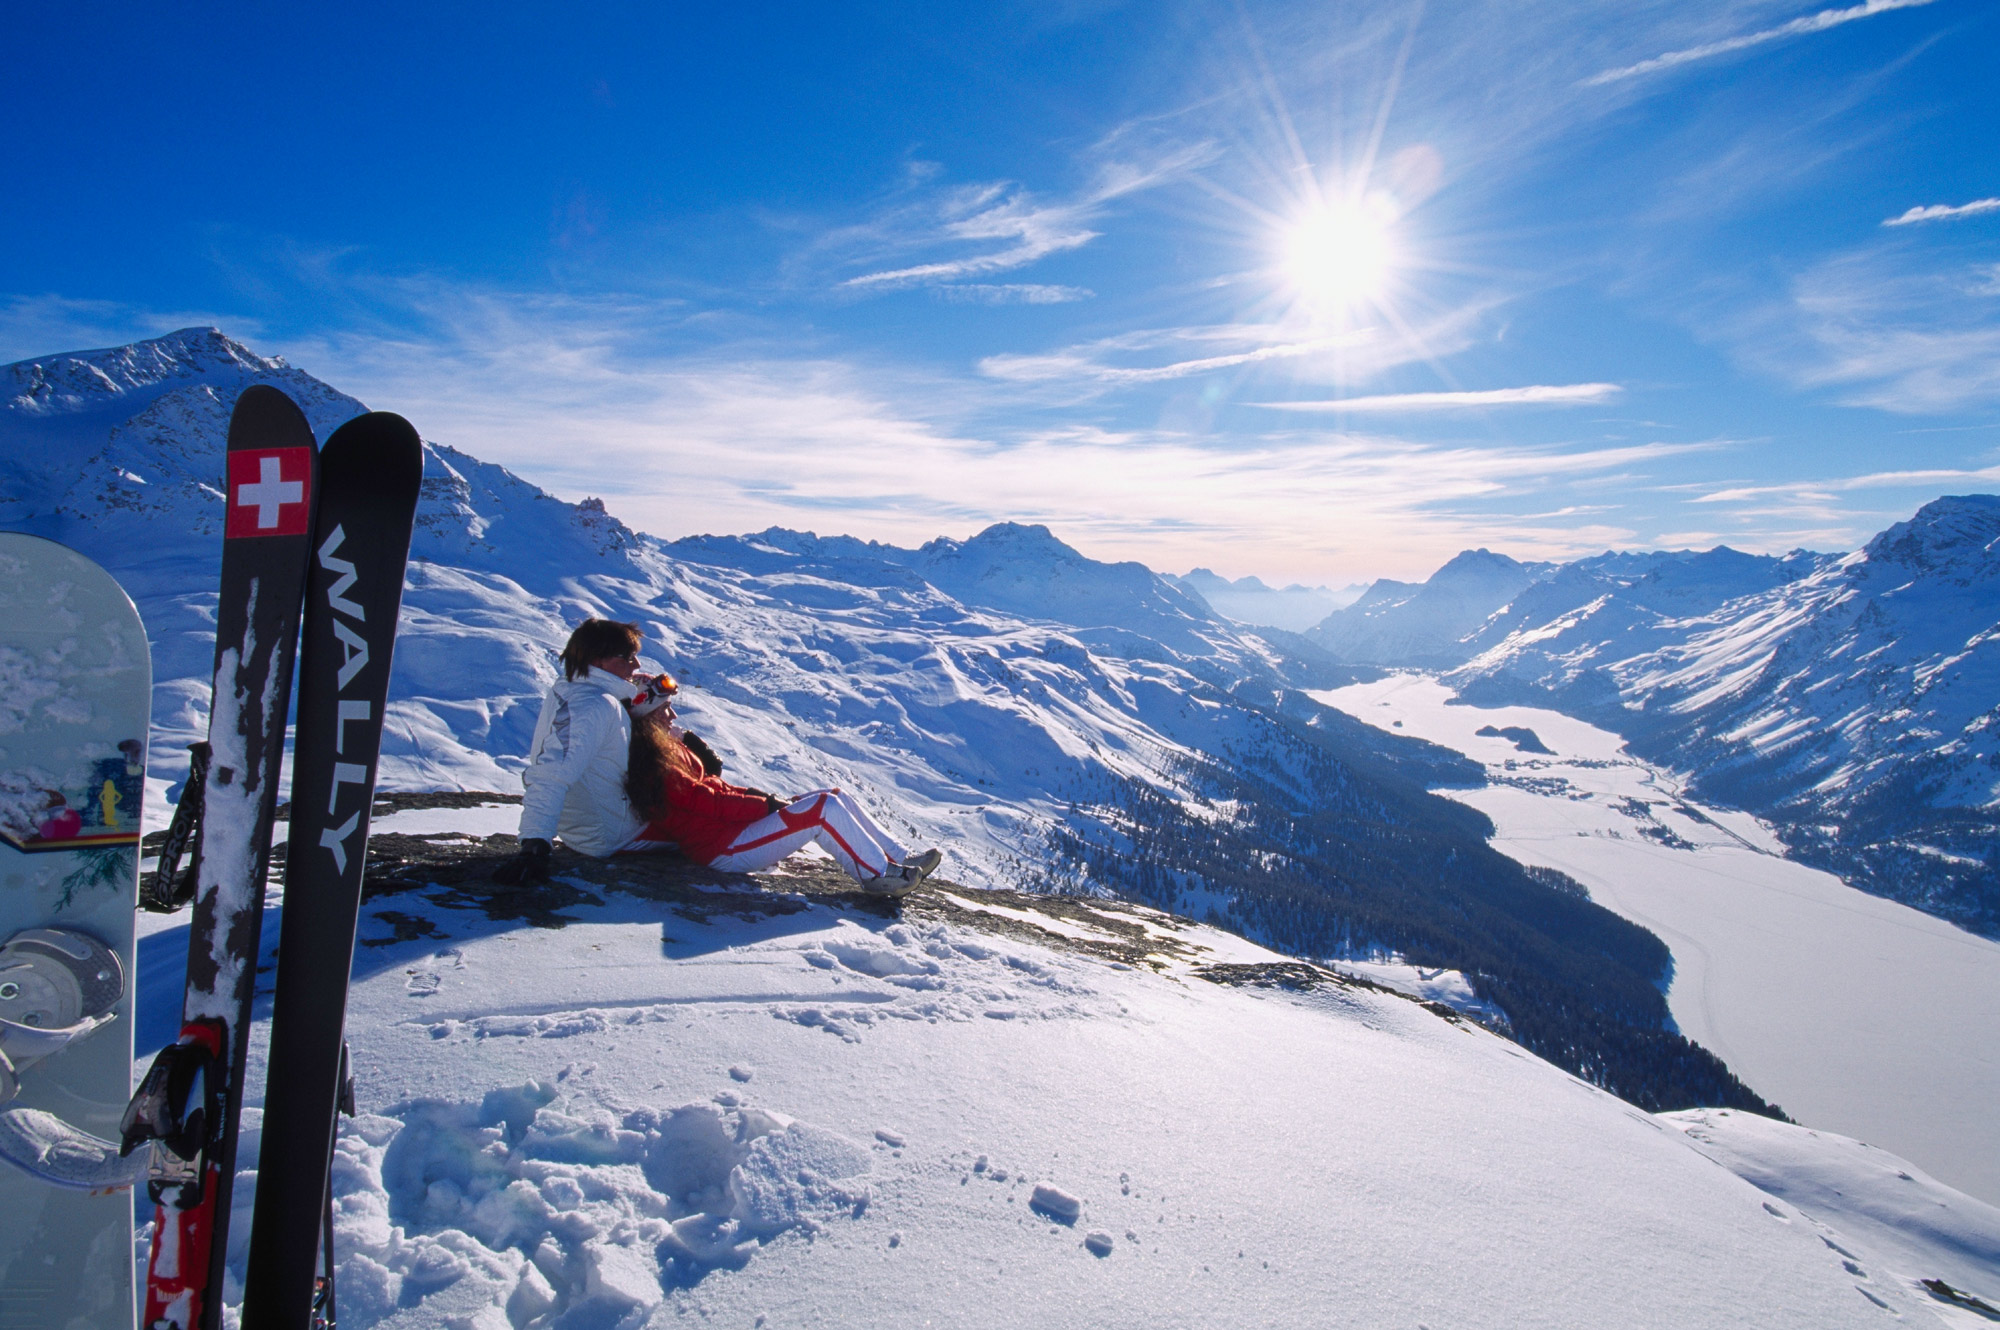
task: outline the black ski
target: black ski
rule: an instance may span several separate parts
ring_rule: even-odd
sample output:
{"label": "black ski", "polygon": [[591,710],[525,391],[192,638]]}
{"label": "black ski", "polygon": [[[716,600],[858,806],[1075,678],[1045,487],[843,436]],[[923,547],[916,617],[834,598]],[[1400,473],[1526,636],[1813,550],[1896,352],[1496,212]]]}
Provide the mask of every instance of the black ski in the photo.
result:
{"label": "black ski", "polygon": [[313,1325],[328,1195],[328,1172],[343,1070],[342,1036],[391,659],[423,463],[420,437],[401,416],[379,412],[352,419],[333,433],[322,451],[314,551],[306,588],[284,901],[257,1184],[244,1303],[245,1325],[306,1329]]}
{"label": "black ski", "polygon": [[270,386],[253,385],[242,392],[231,416],[225,469],[225,517],[207,772],[180,1039],[159,1055],[125,1114],[125,1151],[155,1141],[149,1188],[156,1210],[143,1324],[148,1330],[216,1330],[220,1327],[232,1185],[273,813],[281,768],[301,602],[318,488],[318,458],[309,422],[289,398]]}

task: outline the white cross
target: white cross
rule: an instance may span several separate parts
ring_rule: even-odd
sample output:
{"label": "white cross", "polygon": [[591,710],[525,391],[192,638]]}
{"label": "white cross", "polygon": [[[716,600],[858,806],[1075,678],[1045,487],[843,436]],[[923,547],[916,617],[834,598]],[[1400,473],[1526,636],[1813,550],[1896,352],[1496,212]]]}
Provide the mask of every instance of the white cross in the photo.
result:
{"label": "white cross", "polygon": [[260,479],[257,483],[241,485],[238,490],[237,505],[258,508],[257,526],[260,530],[278,526],[281,507],[301,502],[304,496],[304,482],[282,480],[280,459],[268,455],[260,459]]}

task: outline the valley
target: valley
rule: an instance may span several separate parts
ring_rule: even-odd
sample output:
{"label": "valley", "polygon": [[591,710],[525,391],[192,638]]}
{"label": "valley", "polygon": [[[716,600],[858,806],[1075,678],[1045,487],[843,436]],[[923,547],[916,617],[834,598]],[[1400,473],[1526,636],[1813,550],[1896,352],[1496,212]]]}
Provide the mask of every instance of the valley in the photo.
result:
{"label": "valley", "polygon": [[[1660,936],[1674,952],[1668,1003],[1681,1032],[1721,1057],[1745,1082],[1803,1124],[1855,1136],[1907,1156],[1962,1190],[2000,1201],[2000,1074],[2000,945],[1892,901],[1847,887],[1832,874],[1785,859],[1779,841],[1752,817],[1691,802],[1680,779],[1631,755],[1617,735],[1555,712],[1527,707],[1482,708],[1457,704],[1449,687],[1426,675],[1400,674],[1314,696],[1384,730],[1438,742],[1487,765],[1490,785],[1439,791],[1485,812],[1495,823],[1494,847],[1526,864],[1557,868],[1587,886],[1594,900]],[[1509,738],[1477,734],[1485,726],[1530,728],[1554,755],[1531,755]]]}

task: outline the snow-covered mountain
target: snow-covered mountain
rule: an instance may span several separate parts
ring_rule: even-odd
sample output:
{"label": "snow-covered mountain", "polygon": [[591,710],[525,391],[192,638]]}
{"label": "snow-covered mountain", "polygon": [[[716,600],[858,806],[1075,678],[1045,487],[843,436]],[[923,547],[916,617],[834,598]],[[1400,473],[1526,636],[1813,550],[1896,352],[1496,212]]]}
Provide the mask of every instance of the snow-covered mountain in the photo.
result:
{"label": "snow-covered mountain", "polygon": [[1166,578],[1197,595],[1215,612],[1242,623],[1302,633],[1320,623],[1327,615],[1354,602],[1368,589],[1358,584],[1335,589],[1294,584],[1275,589],[1253,575],[1231,580],[1199,566],[1183,576]]}
{"label": "snow-covered mountain", "polygon": [[[1301,694],[1354,677],[1297,637],[1230,623],[1141,565],[1091,561],[1039,528],[1002,524],[968,541],[936,540],[914,550],[785,530],[667,542],[627,529],[594,500],[570,505],[461,450],[430,444],[385,729],[382,789],[515,791],[536,712],[570,625],[589,614],[639,621],[650,661],[684,680],[683,716],[724,754],[734,779],[783,792],[835,785],[853,791],[909,841],[942,846],[957,881],[1122,894],[1227,925],[1298,956],[1389,956],[1465,975],[1526,1046],[1650,1107],[1765,1104],[1714,1058],[1674,1033],[1658,986],[1669,954],[1656,937],[1594,905],[1570,882],[1536,876],[1490,848],[1484,816],[1426,792],[1429,786],[1482,780],[1478,765],[1425,744],[1387,736]],[[211,331],[191,330],[136,347],[45,358],[6,371],[23,390],[0,405],[0,447],[37,464],[9,476],[9,521],[95,556],[134,592],[155,643],[154,793],[181,772],[176,748],[203,735],[212,643],[215,516],[227,400],[246,381],[271,381],[305,399],[323,432],[361,405]],[[127,422],[177,413],[174,437],[140,448]],[[132,503],[75,499],[80,477],[92,494],[141,495]]]}
{"label": "snow-covered mountain", "polygon": [[1349,606],[1331,613],[1306,635],[1341,661],[1438,668],[1454,665],[1465,659],[1463,640],[1549,569],[1548,564],[1527,564],[1482,548],[1461,552],[1420,585],[1380,578]]}
{"label": "snow-covered mountain", "polygon": [[1573,563],[1526,591],[1467,642],[1477,653],[1449,677],[1471,700],[1542,700],[1616,728],[1641,752],[1690,773],[1699,794],[1775,820],[1792,852],[1865,887],[1991,934],[2000,932],[2000,591],[2000,497],[1973,495],[1938,499],[1844,558],[1803,553],[1767,560],[1725,549],[1668,557],[1643,574]]}

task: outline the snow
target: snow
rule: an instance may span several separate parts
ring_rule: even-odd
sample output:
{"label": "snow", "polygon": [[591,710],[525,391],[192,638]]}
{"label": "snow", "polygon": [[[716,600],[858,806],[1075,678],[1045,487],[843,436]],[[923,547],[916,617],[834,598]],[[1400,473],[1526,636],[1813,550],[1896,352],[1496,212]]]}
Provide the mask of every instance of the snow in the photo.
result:
{"label": "snow", "polygon": [[[1885,1145],[1971,1194],[2000,1199],[2000,1046],[2000,945],[1776,855],[1773,837],[1742,815],[1709,809],[1686,798],[1678,778],[1629,756],[1617,736],[1549,710],[1445,705],[1454,693],[1434,678],[1405,674],[1314,696],[1365,721],[1444,744],[1486,763],[1492,784],[1480,789],[1439,791],[1485,811],[1497,828],[1494,845],[1524,863],[1559,868],[1587,886],[1594,900],[1656,932],[1675,955],[1668,1003],[1681,1032],[1720,1055],[1744,1081],[1800,1121]],[[1504,738],[1476,735],[1485,726],[1529,726],[1558,754],[1552,758],[1527,757]]]}
{"label": "snow", "polygon": [[[1843,1257],[1889,1273],[1913,1288],[1920,1279],[1937,1278],[2000,1306],[2000,1209],[1951,1189],[1896,1156],[1856,1140],[1728,1110],[1693,1109],[1662,1116],[1685,1132],[1697,1149],[1778,1200],[1807,1215],[1831,1248]],[[1966,1324],[1978,1324],[1975,1317],[1960,1317]]]}
{"label": "snow", "polygon": [[[402,892],[367,904],[349,1022],[362,1113],[342,1123],[335,1188],[343,1323],[355,1328],[730,1325],[1170,1326],[1871,1326],[1940,1309],[1900,1271],[1990,1288],[1913,1237],[1908,1260],[1856,1277],[1804,1212],[1704,1157],[1688,1135],[1552,1068],[1491,1033],[1372,987],[1235,988],[1200,977],[1216,960],[1283,961],[1227,934],[1184,922],[1149,965],[1122,964],[1000,913],[966,913],[916,895],[898,917],[850,911],[833,898],[771,894],[761,907],[709,912],[613,892],[560,930],[496,923],[438,893]],[[1939,1183],[1926,1185],[1985,1237],[1983,1212]],[[425,922],[434,935],[395,943],[385,911]],[[1779,1181],[1829,1166],[1809,1141]],[[1030,916],[1060,904],[1017,895],[1004,908]],[[260,1026],[251,1083],[263,1074]]]}
{"label": "snow", "polygon": [[370,817],[370,834],[389,833],[412,835],[455,835],[479,840],[494,834],[514,834],[518,828],[521,805],[517,802],[487,802],[473,808],[406,809]]}

